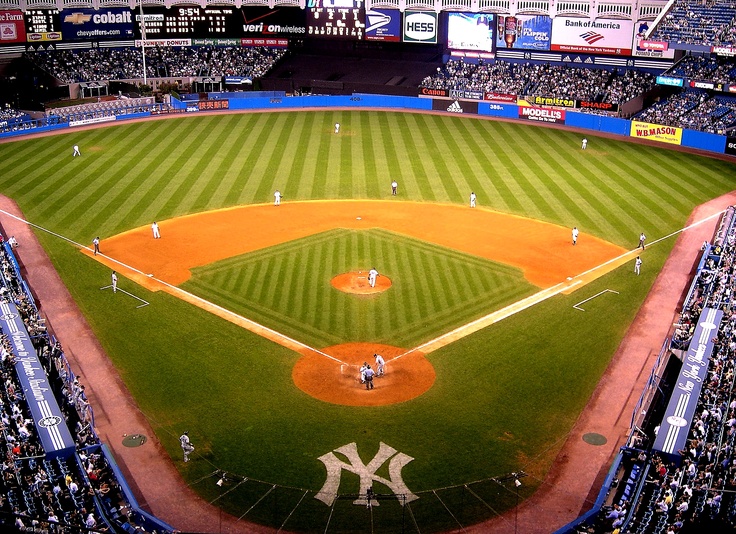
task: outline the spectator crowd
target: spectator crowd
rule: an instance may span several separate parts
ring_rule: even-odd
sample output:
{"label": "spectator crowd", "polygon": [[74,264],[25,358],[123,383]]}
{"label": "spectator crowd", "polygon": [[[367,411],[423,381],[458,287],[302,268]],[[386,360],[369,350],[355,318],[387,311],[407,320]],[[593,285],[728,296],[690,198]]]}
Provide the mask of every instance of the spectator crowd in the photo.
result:
{"label": "spectator crowd", "polygon": [[672,7],[655,29],[649,39],[653,40],[710,46],[732,46],[736,40],[736,0],[705,0],[701,1],[685,0],[676,0]]}
{"label": "spectator crowd", "polygon": [[[151,47],[145,49],[146,76],[150,78],[224,76],[231,75],[258,78],[264,76],[285,53],[285,49],[274,49],[262,47]],[[143,78],[143,57],[140,48],[99,48],[83,50],[54,50],[27,52],[26,57],[53,76],[65,83],[69,83],[108,80],[138,79]]]}
{"label": "spectator crowd", "polygon": [[[93,414],[82,385],[70,370],[60,344],[48,335],[45,322],[39,314],[35,303],[20,275],[17,264],[6,246],[0,248],[0,302],[12,302],[23,321],[65,419],[74,439],[75,453],[70,456],[47,456],[40,440],[16,370],[16,357],[8,334],[0,329],[0,449],[2,453],[0,469],[0,530],[66,533],[115,531],[146,532],[145,521],[131,506],[93,428]],[[7,243],[18,243],[13,236]]]}
{"label": "spectator crowd", "polygon": [[474,63],[451,59],[433,75],[425,78],[420,86],[435,89],[454,89],[517,95],[540,96],[556,96],[575,99],[622,104],[651,89],[655,84],[655,77],[651,74],[632,70],[612,71],[600,69],[572,67],[560,65],[521,63],[512,63],[501,60],[497,60],[491,63],[484,62]]}

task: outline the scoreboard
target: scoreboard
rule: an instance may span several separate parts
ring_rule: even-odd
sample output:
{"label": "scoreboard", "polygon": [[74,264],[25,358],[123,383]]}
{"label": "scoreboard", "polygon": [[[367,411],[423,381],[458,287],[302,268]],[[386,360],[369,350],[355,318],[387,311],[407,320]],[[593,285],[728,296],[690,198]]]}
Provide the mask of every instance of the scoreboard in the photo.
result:
{"label": "scoreboard", "polygon": [[[198,7],[183,7],[168,9],[161,7],[144,9],[143,20],[147,39],[227,37],[238,36],[242,33],[242,20],[238,17],[239,11],[232,7],[208,7],[204,8]],[[136,37],[141,38],[142,34],[141,16],[139,12],[135,15],[136,25]]]}
{"label": "scoreboard", "polygon": [[47,10],[36,9],[25,11],[24,18],[27,42],[46,41],[59,41],[62,39],[61,28],[61,16],[59,10]]}
{"label": "scoreboard", "polygon": [[337,39],[362,40],[365,33],[365,9],[363,0],[309,0],[307,4],[308,9],[307,22],[307,36]]}

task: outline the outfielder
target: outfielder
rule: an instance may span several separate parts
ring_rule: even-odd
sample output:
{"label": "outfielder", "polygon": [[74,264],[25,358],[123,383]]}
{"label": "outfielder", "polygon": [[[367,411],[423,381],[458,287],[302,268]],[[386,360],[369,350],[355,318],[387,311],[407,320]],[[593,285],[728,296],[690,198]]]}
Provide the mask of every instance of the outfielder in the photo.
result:
{"label": "outfielder", "polygon": [[587,147],[588,142],[587,138],[583,138],[582,140],[582,144],[581,146],[582,150],[585,150]]}
{"label": "outfielder", "polygon": [[274,204],[275,206],[279,206],[281,202],[282,195],[279,190],[276,190],[274,194]]}
{"label": "outfielder", "polygon": [[191,443],[188,436],[188,431],[185,431],[179,438],[184,457],[184,462],[189,462],[189,455],[196,449]]}
{"label": "outfielder", "polygon": [[339,133],[340,125],[339,123],[335,123],[335,129],[334,133],[337,134]]}
{"label": "outfielder", "polygon": [[73,157],[80,156],[81,156],[81,153],[79,149],[78,145],[74,145],[73,148]]}

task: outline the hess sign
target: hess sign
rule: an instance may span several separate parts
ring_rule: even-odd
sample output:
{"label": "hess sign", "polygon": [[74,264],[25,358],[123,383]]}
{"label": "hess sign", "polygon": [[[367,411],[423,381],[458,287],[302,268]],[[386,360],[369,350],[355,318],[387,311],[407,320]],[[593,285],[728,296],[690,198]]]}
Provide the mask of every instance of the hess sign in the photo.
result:
{"label": "hess sign", "polygon": [[437,43],[438,27],[438,20],[437,13],[431,12],[405,11],[403,30],[403,42]]}

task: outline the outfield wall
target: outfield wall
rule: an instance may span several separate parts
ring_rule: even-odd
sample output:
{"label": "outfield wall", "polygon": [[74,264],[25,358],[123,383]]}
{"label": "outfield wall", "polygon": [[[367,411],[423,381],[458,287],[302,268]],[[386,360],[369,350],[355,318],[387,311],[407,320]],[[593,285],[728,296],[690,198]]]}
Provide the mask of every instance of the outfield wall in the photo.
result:
{"label": "outfield wall", "polygon": [[[728,143],[728,137],[703,132],[646,123],[602,115],[577,112],[566,108],[529,105],[525,102],[519,104],[430,97],[420,97],[362,94],[330,96],[326,95],[286,96],[281,93],[267,93],[243,99],[240,94],[212,93],[213,99],[205,100],[192,99],[197,95],[187,95],[187,99],[182,101],[170,96],[170,111],[193,113],[216,110],[239,111],[329,108],[388,109],[450,112],[460,115],[476,115],[536,123],[558,124],[585,130],[624,137],[634,137],[665,144],[672,144],[719,154],[736,155],[736,143]],[[19,136],[52,130],[70,128],[69,124],[48,124],[42,119],[20,124],[11,131],[0,131],[0,137]],[[117,121],[151,116],[149,112],[115,116]]]}

